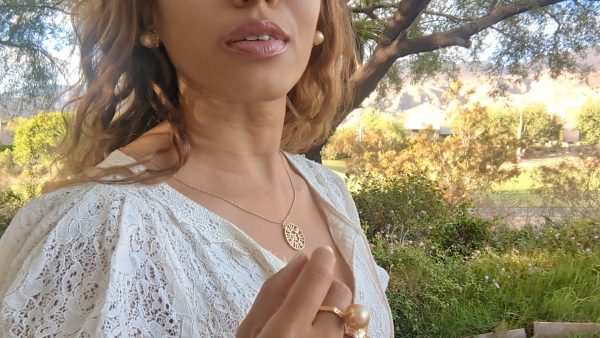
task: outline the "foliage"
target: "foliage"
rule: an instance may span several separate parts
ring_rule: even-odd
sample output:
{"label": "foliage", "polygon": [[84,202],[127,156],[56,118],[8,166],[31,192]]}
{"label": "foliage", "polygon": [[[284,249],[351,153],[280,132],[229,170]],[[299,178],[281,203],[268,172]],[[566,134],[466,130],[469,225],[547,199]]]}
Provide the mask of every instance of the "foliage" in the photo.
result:
{"label": "foliage", "polygon": [[0,189],[0,237],[8,225],[21,206],[25,203],[26,199],[21,195],[10,189]]}
{"label": "foliage", "polygon": [[521,133],[522,138],[529,144],[543,144],[550,141],[559,141],[562,128],[562,120],[556,115],[548,113],[545,104],[532,104],[524,108],[522,112],[523,122]]}
{"label": "foliage", "polygon": [[489,242],[491,238],[490,230],[492,223],[475,216],[470,211],[467,205],[461,205],[452,220],[444,222],[435,227],[433,227],[429,235],[430,241],[434,244],[435,248],[451,256],[456,255],[462,257],[470,255],[477,250],[483,249]]}
{"label": "foliage", "polygon": [[[531,228],[517,229],[501,228],[491,240],[491,246],[475,252],[467,258],[452,256],[440,256],[429,249],[429,244],[400,245],[395,241],[378,236],[371,239],[373,246],[372,251],[378,263],[390,273],[391,277],[387,292],[396,327],[396,337],[463,337],[469,335],[526,327],[534,321],[561,321],[600,322],[600,285],[597,281],[600,271],[600,227],[594,220],[572,221],[543,228]],[[557,231],[563,235],[556,237]]]}
{"label": "foliage", "polygon": [[20,124],[16,131],[13,153],[14,155],[14,163],[21,168],[24,173],[36,177],[43,175],[48,174],[50,165],[53,160],[53,154],[55,149],[66,132],[65,120],[63,114],[59,112],[49,113],[42,112]]}
{"label": "foliage", "polygon": [[[435,140],[427,134],[421,135],[411,149],[409,165],[405,169],[427,173],[437,181],[446,193],[451,202],[456,205],[461,203],[475,192],[485,191],[495,183],[502,183],[518,174],[516,151],[519,143],[509,126],[501,124],[494,124],[487,107],[481,105],[477,102],[469,102],[470,90],[461,95],[463,91],[461,83],[457,85],[448,92],[453,99],[450,111],[453,118],[453,134],[440,141]],[[462,98],[467,98],[464,104]]]}
{"label": "foliage", "polygon": [[457,287],[456,283],[448,276],[445,267],[434,260],[421,250],[401,245],[396,245],[391,241],[379,235],[374,238],[372,252],[378,263],[391,274],[387,292],[387,296],[392,312],[396,337],[425,337],[435,329],[431,326],[435,326],[431,319],[432,315],[449,308],[454,308],[459,305],[455,297],[450,296]]}
{"label": "foliage", "polygon": [[[470,91],[464,91],[459,83],[448,93],[453,99],[450,113],[453,118],[453,135],[440,140],[433,130],[425,130],[411,140],[392,143],[380,142],[378,138],[373,138],[375,146],[363,147],[358,143],[347,142],[343,152],[351,156],[348,160],[348,173],[352,176],[391,177],[408,173],[426,177],[436,182],[438,188],[445,193],[451,204],[458,205],[474,193],[486,190],[494,184],[503,182],[518,175],[516,151],[519,143],[514,132],[509,125],[495,122],[501,117],[491,114],[489,109],[475,102],[464,103],[463,99],[470,97]],[[346,132],[338,137],[342,139],[353,134]],[[385,135],[382,131],[376,135]]]}
{"label": "foliage", "polygon": [[[361,111],[358,121],[349,126],[339,129],[330,139],[323,151],[324,158],[329,159],[339,159],[351,157],[360,161],[364,160],[369,163],[375,162],[373,160],[369,161],[368,159],[376,156],[385,156],[386,152],[395,152],[400,151],[408,146],[408,136],[401,121],[384,117],[382,113],[378,111],[370,109],[366,109]],[[351,166],[356,167],[360,167],[360,163],[356,163],[352,162]]]}
{"label": "foliage", "polygon": [[586,254],[600,247],[600,225],[597,220],[589,219],[579,219],[574,218],[557,222],[549,222],[543,226],[525,226],[520,228],[500,227],[496,228],[492,236],[490,244],[494,251],[507,254],[512,253],[532,253],[538,251],[551,251],[557,253],[576,255]]}
{"label": "foliage", "polygon": [[56,50],[73,43],[68,23],[68,11],[72,1],[68,0],[46,0],[38,1],[4,0],[0,3],[0,79],[0,105],[7,112],[18,115],[27,111],[31,106],[44,107],[56,99],[60,80],[66,67],[65,63],[57,55]]}
{"label": "foliage", "polygon": [[583,155],[576,161],[562,161],[556,165],[552,166],[541,166],[537,171],[534,177],[534,192],[540,196],[547,204],[554,205],[561,205],[569,215],[576,215],[592,217],[598,217],[600,208],[600,158],[599,154],[588,154],[591,156]]}
{"label": "foliage", "polygon": [[2,150],[0,148],[0,172],[4,175],[8,174],[14,171],[14,164],[12,147],[6,147],[6,148]]}
{"label": "foliage", "polygon": [[600,100],[596,99],[597,100],[590,100],[584,104],[577,118],[577,127],[580,132],[581,139],[584,143],[598,147],[600,147]]}
{"label": "foliage", "polygon": [[442,193],[431,180],[422,176],[409,174],[403,174],[387,178],[366,177],[354,178],[353,185],[359,187],[353,194],[362,223],[366,230],[369,237],[380,234],[389,238],[395,239],[401,243],[423,237],[432,228],[448,219],[451,214],[450,208]]}
{"label": "foliage", "polygon": [[[394,89],[405,80],[419,81],[440,73],[456,75],[459,70],[457,65],[464,63],[497,76],[512,74],[522,79],[531,74],[536,75],[548,68],[553,78],[566,71],[586,74],[590,69],[582,60],[585,53],[598,47],[600,37],[592,32],[600,29],[600,4],[596,1],[571,2],[566,0],[554,2],[541,1],[499,2],[494,0],[470,1],[459,0],[447,1],[415,1],[351,0],[349,4],[352,10],[358,38],[359,51],[363,65],[356,79],[358,94],[354,101],[357,107],[377,86]],[[380,98],[385,96],[386,90],[379,90]],[[485,54],[484,66],[480,61]]]}

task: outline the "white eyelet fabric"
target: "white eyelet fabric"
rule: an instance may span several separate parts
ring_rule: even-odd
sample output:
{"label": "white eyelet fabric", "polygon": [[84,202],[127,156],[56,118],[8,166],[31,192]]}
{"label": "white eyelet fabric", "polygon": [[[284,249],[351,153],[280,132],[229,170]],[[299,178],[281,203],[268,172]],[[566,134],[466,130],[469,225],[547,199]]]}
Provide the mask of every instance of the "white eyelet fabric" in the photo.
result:
{"label": "white eyelet fabric", "polygon": [[[189,199],[166,183],[150,185],[136,184],[123,185],[88,183],[61,189],[33,199],[19,211],[0,240],[0,337],[234,337],[238,326],[249,310],[264,281],[286,264],[260,245],[233,224]],[[392,317],[385,293],[388,281],[388,274],[375,264],[366,239],[361,229],[355,205],[342,179],[324,167],[301,156],[286,154],[289,161],[317,193],[326,213],[333,239],[353,271],[355,282],[355,302],[368,306],[373,314],[368,332],[372,338],[393,338]],[[119,151],[114,151],[99,166],[105,167],[133,163],[133,159]]]}

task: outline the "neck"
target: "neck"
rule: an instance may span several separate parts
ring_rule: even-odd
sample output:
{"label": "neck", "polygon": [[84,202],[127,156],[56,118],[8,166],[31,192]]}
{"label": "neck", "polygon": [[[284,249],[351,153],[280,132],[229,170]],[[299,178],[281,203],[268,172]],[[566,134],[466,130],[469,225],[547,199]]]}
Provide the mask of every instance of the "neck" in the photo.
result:
{"label": "neck", "polygon": [[237,102],[216,98],[206,94],[188,90],[181,100],[181,109],[184,116],[187,133],[190,139],[191,152],[190,160],[196,168],[228,175],[239,176],[267,184],[277,178],[281,179],[283,170],[280,157],[280,143],[285,115],[285,97],[271,100],[248,102]]}

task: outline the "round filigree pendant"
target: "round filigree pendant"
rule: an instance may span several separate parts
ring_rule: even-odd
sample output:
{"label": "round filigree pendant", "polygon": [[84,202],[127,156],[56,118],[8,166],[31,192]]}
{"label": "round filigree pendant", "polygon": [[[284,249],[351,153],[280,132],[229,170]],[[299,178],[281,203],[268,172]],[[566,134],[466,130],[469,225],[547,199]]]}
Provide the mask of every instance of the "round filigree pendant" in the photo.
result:
{"label": "round filigree pendant", "polygon": [[283,224],[284,236],[287,242],[293,249],[298,250],[302,250],[305,245],[305,238],[303,233],[301,229],[296,225],[292,223],[287,223]]}

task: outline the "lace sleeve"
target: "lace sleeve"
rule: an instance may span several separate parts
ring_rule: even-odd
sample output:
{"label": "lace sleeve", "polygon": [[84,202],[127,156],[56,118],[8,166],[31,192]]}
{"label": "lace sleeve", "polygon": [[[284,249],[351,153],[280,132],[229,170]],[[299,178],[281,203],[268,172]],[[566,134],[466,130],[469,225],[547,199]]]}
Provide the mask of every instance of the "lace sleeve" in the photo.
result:
{"label": "lace sleeve", "polygon": [[157,264],[157,257],[164,256],[160,242],[152,240],[166,235],[161,233],[160,221],[144,201],[138,199],[121,186],[91,185],[38,198],[23,208],[15,218],[0,241],[0,256],[5,260],[0,267],[3,279],[0,283],[0,332],[11,337],[66,336],[83,337],[98,336],[115,337],[120,336],[167,337],[180,335],[181,324],[174,312],[174,288],[166,279],[174,272],[168,271],[168,264]]}

